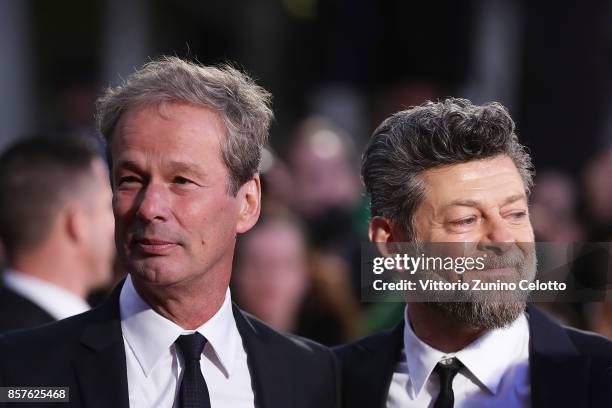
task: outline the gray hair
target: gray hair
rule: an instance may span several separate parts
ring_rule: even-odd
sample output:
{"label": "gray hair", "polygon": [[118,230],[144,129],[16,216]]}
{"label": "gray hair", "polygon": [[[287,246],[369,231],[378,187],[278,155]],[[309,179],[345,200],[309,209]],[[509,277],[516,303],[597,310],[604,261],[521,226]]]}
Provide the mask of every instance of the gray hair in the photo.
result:
{"label": "gray hair", "polygon": [[530,157],[524,146],[519,143],[515,130],[515,125],[508,112],[501,104],[494,102],[479,106],[465,99],[449,98],[439,102],[429,102],[397,113],[386,119],[374,132],[362,157],[362,178],[371,200],[371,215],[384,217],[396,223],[411,241],[415,241],[414,215],[425,196],[425,185],[419,173],[433,168],[493,157],[504,154],[511,158],[519,171],[528,194],[533,184],[533,169]]}
{"label": "gray hair", "polygon": [[227,64],[216,66],[205,66],[186,61],[176,57],[164,57],[146,64],[140,69],[130,75],[118,87],[109,87],[96,102],[96,114],[97,126],[109,146],[115,128],[121,116],[128,110],[136,107],[159,104],[165,102],[185,102],[215,110],[220,116],[226,128],[227,136],[221,143],[221,155],[230,175],[229,186],[230,193],[235,195],[241,185],[253,177],[257,173],[261,158],[261,150],[267,141],[269,128],[273,115],[271,108],[271,94],[257,84],[247,75]]}

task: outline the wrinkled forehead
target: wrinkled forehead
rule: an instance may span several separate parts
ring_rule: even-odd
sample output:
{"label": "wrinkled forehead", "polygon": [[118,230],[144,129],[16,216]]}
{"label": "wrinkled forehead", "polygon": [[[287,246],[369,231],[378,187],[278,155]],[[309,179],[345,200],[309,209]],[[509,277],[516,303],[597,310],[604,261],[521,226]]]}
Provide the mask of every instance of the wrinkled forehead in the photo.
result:
{"label": "wrinkled forehead", "polygon": [[447,205],[458,200],[470,200],[490,205],[500,205],[512,197],[522,196],[526,200],[526,187],[522,178],[512,159],[505,155],[501,155],[493,158],[466,162],[428,170],[421,174],[426,190],[425,200],[435,207]]}
{"label": "wrinkled forehead", "polygon": [[122,157],[143,154],[155,154],[166,158],[179,155],[191,155],[198,156],[211,151],[217,155],[220,150],[220,144],[226,133],[225,128],[218,113],[207,108],[185,103],[169,103],[141,106],[132,109],[123,114],[116,126],[111,143],[112,160],[117,163]]}

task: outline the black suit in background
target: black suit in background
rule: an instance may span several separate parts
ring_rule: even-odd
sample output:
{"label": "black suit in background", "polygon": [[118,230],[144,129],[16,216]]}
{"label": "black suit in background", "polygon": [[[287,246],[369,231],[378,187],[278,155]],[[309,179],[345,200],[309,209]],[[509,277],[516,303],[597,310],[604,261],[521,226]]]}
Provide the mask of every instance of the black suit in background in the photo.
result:
{"label": "black suit in background", "polygon": [[[554,322],[530,304],[527,309],[529,317],[530,343],[529,357],[532,407],[536,408],[547,407],[612,407],[612,342],[598,335],[563,327]],[[342,398],[343,408],[384,408],[393,373],[403,348],[403,335],[404,325],[403,320],[391,331],[367,337],[355,343],[339,347],[335,350],[342,367]]]}
{"label": "black suit in background", "polygon": [[31,328],[56,321],[56,319],[36,304],[10,289],[3,286],[0,282],[0,335],[13,330]]}
{"label": "black suit in background", "polygon": [[[120,284],[100,307],[80,315],[43,327],[11,334],[0,338],[0,386],[70,386],[70,403],[62,405],[67,407],[108,408],[129,408],[125,350],[120,323],[119,304]],[[329,349],[310,341],[280,334],[234,306],[234,317],[246,351],[255,399],[256,408],[339,408],[339,372],[334,355]],[[57,404],[24,404],[19,407],[57,407]]]}

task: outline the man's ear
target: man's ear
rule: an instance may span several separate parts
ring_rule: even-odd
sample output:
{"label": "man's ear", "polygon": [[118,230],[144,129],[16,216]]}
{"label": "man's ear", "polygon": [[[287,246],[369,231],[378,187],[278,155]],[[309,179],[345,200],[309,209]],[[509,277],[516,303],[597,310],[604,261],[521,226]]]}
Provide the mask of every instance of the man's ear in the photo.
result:
{"label": "man's ear", "polygon": [[251,229],[257,221],[259,217],[261,209],[261,184],[259,174],[255,174],[253,178],[242,185],[237,194],[240,201],[240,207],[236,229],[237,233],[244,233]]}
{"label": "man's ear", "polygon": [[380,253],[384,256],[390,256],[396,252],[395,243],[401,243],[406,241],[404,232],[397,225],[397,224],[386,218],[381,216],[375,216],[370,220],[368,231],[368,235],[370,240],[377,248]]}
{"label": "man's ear", "polygon": [[369,223],[368,235],[371,242],[382,242],[386,243],[397,242],[405,242],[406,238],[404,233],[400,227],[394,222],[382,216],[374,216]]}
{"label": "man's ear", "polygon": [[77,205],[70,206],[64,211],[61,219],[64,224],[64,228],[69,239],[74,242],[81,242],[85,239],[87,226],[87,219],[84,211],[82,207]]}

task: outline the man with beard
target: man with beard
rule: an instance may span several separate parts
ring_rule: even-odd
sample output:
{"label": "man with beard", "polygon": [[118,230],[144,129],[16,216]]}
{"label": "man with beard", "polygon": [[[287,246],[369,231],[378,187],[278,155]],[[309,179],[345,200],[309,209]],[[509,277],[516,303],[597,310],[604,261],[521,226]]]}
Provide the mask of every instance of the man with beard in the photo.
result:
{"label": "man with beard", "polygon": [[[612,343],[602,337],[559,326],[525,301],[524,293],[482,292],[471,291],[458,302],[408,302],[404,318],[392,331],[371,336],[336,350],[342,364],[343,382],[343,403],[345,407],[478,407],[609,406],[612,401]],[[376,129],[363,155],[362,176],[371,200],[370,240],[384,247],[384,243],[455,243],[458,247],[468,245],[471,256],[488,255],[485,269],[464,274],[463,280],[481,279],[491,282],[533,278],[535,270],[534,236],[528,213],[528,196],[532,183],[531,159],[514,133],[514,124],[505,108],[495,102],[479,107],[466,100],[451,98],[437,103],[431,102],[394,114]]]}

